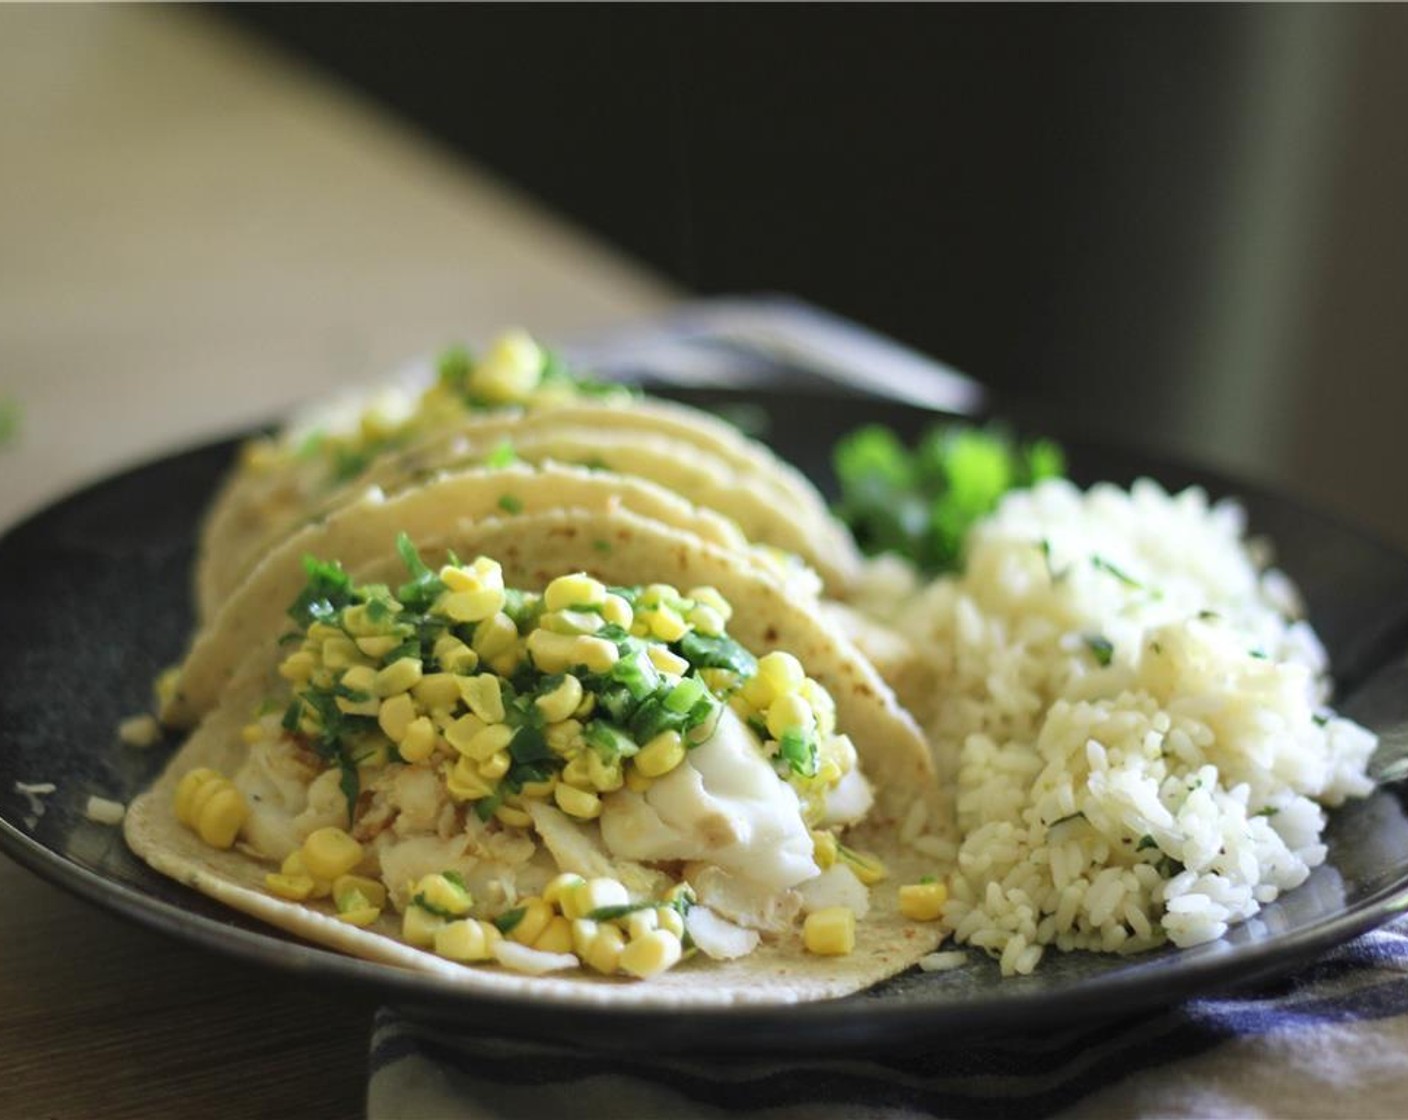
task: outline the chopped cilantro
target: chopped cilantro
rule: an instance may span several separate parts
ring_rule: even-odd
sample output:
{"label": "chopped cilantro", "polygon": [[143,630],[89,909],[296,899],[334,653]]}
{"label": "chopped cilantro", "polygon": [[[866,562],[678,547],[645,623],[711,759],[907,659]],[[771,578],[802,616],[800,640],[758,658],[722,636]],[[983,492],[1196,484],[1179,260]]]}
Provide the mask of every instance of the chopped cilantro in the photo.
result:
{"label": "chopped cilantro", "polygon": [[603,539],[598,539],[593,541],[592,546],[595,551],[602,554],[610,554],[613,549],[611,542]]}
{"label": "chopped cilantro", "polygon": [[1091,557],[1091,565],[1098,570],[1105,572],[1132,589],[1145,590],[1145,585],[1129,575],[1120,568],[1100,555],[1096,554]]}
{"label": "chopped cilantro", "polygon": [[314,621],[326,621],[353,602],[354,596],[350,578],[336,561],[323,563],[310,555],[304,555],[303,566],[308,578],[304,588],[286,613],[305,631]]}
{"label": "chopped cilantro", "polygon": [[680,655],[695,668],[713,668],[726,669],[748,677],[756,673],[757,665],[754,656],[731,638],[723,635],[710,637],[690,630],[674,645]]}
{"label": "chopped cilantro", "polygon": [[1136,847],[1136,852],[1159,847],[1153,835],[1145,834],[1140,839]]}
{"label": "chopped cilantro", "polygon": [[497,502],[498,507],[502,510],[511,514],[518,514],[524,509],[523,501],[519,498],[509,493],[505,493],[500,496]]}
{"label": "chopped cilantro", "polygon": [[485,466],[496,469],[502,468],[522,461],[517,455],[511,441],[506,438],[483,460]]}
{"label": "chopped cilantro", "polygon": [[585,917],[590,920],[600,922],[613,921],[636,912],[655,909],[657,904],[649,901],[643,902],[604,906],[588,912]]}
{"label": "chopped cilantro", "polygon": [[780,739],[778,757],[785,760],[792,772],[805,777],[815,777],[818,767],[818,753],[815,738],[794,730],[785,731]]}
{"label": "chopped cilantro", "polygon": [[493,923],[501,933],[507,935],[520,924],[526,913],[526,907],[518,907],[507,911],[493,919]]}
{"label": "chopped cilantro", "polygon": [[1086,635],[1083,640],[1099,664],[1103,667],[1108,667],[1112,661],[1114,647],[1110,640],[1100,635]]}

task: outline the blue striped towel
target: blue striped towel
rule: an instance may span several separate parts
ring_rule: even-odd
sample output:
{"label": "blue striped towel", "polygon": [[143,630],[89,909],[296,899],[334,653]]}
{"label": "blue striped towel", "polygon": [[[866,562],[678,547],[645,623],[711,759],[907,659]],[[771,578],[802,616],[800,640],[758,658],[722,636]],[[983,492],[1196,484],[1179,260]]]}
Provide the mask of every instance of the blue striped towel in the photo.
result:
{"label": "blue striped towel", "polygon": [[728,1060],[605,1058],[581,1047],[455,1035],[384,1009],[378,1014],[372,1042],[368,1113],[371,1120],[436,1118],[486,1120],[540,1116],[581,1118],[754,1116],[831,1118],[1121,1116],[1401,1117],[1408,1114],[1408,919],[1357,939],[1289,977],[1233,996],[1193,999],[1148,1016],[1042,1032],[931,1037],[879,1057]]}

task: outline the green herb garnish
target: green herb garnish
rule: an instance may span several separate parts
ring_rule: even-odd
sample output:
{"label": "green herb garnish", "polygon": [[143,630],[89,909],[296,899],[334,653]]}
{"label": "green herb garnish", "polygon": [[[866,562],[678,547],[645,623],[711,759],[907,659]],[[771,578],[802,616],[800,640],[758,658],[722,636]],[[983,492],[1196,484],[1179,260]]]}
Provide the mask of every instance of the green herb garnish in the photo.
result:
{"label": "green herb garnish", "polygon": [[1110,640],[1100,635],[1086,635],[1083,640],[1099,664],[1103,667],[1107,667],[1111,664],[1114,648]]}

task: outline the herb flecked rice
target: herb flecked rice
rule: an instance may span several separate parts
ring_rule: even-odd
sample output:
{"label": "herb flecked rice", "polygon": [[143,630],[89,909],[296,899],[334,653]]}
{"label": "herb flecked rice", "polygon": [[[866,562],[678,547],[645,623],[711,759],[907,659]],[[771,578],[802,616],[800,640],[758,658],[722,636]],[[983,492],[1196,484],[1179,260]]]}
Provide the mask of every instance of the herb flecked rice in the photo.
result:
{"label": "herb flecked rice", "polygon": [[1328,710],[1327,660],[1287,577],[1264,564],[1244,535],[1244,514],[1234,502],[1211,503],[1197,488],[1173,496],[1145,479],[1128,491],[1106,484],[1084,492],[1063,479],[1008,494],[994,514],[971,530],[964,573],[922,584],[904,564],[889,557],[872,563],[859,604],[911,637],[935,675],[929,733],[946,786],[953,792],[959,843],[944,918],[958,940],[999,958],[1004,974],[1031,972],[1048,946],[1122,953],[1213,940],[1307,877],[1325,858],[1323,808],[1371,790],[1364,769],[1377,743],[1374,734]]}

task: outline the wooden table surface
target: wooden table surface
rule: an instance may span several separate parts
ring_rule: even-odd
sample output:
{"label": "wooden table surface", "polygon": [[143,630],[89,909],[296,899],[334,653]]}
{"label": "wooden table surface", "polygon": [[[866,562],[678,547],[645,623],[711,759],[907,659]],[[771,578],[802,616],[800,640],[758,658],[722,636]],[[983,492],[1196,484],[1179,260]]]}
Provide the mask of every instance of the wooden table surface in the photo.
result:
{"label": "wooden table surface", "polygon": [[[18,440],[0,450],[0,526],[117,466],[240,428],[338,384],[370,381],[406,359],[457,339],[483,340],[505,325],[522,324],[550,339],[657,310],[676,296],[662,281],[354,99],[201,12],[162,8],[0,8],[0,395],[22,409]],[[0,859],[0,1116],[350,1116],[362,1111],[372,1001],[324,990],[291,989],[289,981],[180,944],[97,911]]]}

